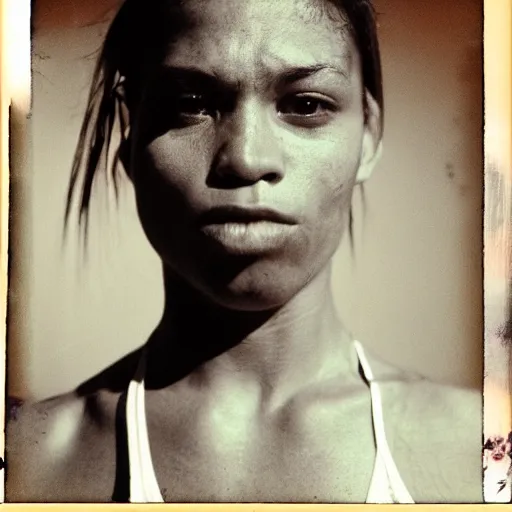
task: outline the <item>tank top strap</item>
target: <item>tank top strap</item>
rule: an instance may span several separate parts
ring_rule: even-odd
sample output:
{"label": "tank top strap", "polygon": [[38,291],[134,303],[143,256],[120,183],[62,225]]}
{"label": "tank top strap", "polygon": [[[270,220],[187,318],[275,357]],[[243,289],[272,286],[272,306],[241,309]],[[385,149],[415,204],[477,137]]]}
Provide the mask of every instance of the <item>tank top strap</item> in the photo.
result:
{"label": "tank top strap", "polygon": [[373,426],[376,449],[376,456],[373,474],[366,503],[414,503],[400,475],[390,450],[385,431],[381,389],[374,375],[361,343],[355,339],[353,343],[364,378],[370,389],[371,398]]}
{"label": "tank top strap", "polygon": [[145,393],[144,378],[146,363],[146,350],[143,348],[135,376],[131,381],[128,388],[126,404],[127,436],[128,442],[130,483],[129,487],[130,491],[129,502],[134,503],[160,503],[164,501],[159,488],[151,456],[145,410]]}

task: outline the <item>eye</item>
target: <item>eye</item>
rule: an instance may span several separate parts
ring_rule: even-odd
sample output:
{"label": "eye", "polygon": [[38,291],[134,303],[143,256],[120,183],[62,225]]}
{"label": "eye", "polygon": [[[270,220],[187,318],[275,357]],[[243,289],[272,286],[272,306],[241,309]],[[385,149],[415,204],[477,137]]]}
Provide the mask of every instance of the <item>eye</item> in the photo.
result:
{"label": "eye", "polygon": [[331,115],[337,110],[336,105],[332,102],[323,97],[311,94],[296,94],[286,96],[278,102],[277,108],[279,115],[292,123],[307,126],[316,126],[326,123]]}
{"label": "eye", "polygon": [[210,98],[204,94],[194,93],[183,93],[177,99],[176,106],[176,110],[178,114],[183,116],[198,117],[208,116],[215,117],[217,116],[218,111]]}

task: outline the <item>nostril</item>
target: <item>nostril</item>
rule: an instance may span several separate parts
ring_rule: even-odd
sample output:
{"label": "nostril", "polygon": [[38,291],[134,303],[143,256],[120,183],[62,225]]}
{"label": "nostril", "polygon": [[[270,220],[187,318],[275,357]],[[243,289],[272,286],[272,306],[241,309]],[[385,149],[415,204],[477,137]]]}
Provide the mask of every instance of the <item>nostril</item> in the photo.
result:
{"label": "nostril", "polygon": [[278,183],[276,182],[280,181],[280,175],[276,172],[271,172],[263,176],[263,180],[268,182],[269,183]]}
{"label": "nostril", "polygon": [[236,154],[230,154],[226,151],[219,151],[212,162],[207,179],[207,183],[210,187],[227,189],[251,186],[260,181],[264,181],[271,184],[278,183],[282,178],[282,174],[278,166],[270,162],[266,162],[259,157],[253,159],[243,158]]}
{"label": "nostril", "polygon": [[253,180],[246,179],[238,174],[234,174],[221,172],[216,172],[214,171],[209,173],[206,182],[208,186],[212,188],[223,189],[233,189],[245,187],[250,186],[254,184]]}

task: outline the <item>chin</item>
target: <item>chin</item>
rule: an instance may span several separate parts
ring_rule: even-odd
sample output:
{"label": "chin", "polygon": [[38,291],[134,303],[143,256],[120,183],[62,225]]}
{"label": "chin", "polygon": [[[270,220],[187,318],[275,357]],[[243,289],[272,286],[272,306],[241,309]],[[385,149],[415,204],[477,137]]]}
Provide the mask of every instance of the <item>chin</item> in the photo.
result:
{"label": "chin", "polygon": [[233,310],[259,312],[274,310],[286,305],[307,283],[297,278],[297,273],[280,272],[241,273],[225,284],[217,282],[204,290],[209,298],[220,306]]}
{"label": "chin", "polygon": [[240,256],[209,254],[204,251],[200,258],[190,256],[177,258],[174,252],[173,258],[163,259],[176,278],[211,303],[221,307],[235,311],[259,312],[276,310],[290,302],[313,278],[321,269],[321,261],[315,261],[313,267],[306,257],[296,257],[296,251],[291,254],[283,254],[260,256]]}

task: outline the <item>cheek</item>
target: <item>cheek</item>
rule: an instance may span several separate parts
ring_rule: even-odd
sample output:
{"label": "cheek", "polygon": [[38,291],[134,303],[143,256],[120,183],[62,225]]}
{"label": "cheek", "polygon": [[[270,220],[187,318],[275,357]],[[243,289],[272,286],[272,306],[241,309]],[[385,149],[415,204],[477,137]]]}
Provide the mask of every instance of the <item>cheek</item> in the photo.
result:
{"label": "cheek", "polygon": [[198,129],[192,126],[190,129],[168,132],[149,142],[145,145],[140,145],[134,156],[134,176],[137,183],[146,181],[150,178],[162,186],[180,191],[183,195],[188,196],[200,185],[205,184],[207,176],[211,163],[211,157],[213,150],[213,138],[206,129]]}
{"label": "cheek", "polygon": [[170,244],[186,234],[186,229],[194,211],[206,200],[206,181],[211,162],[211,147],[209,133],[200,133],[198,129],[174,131],[168,132],[146,143],[141,142],[135,146],[132,155],[132,174],[140,220],[149,239],[158,252],[162,252],[163,247],[158,248],[159,242]]}
{"label": "cheek", "polygon": [[314,227],[316,234],[316,247],[320,248],[324,248],[325,254],[328,258],[336,251],[345,233],[348,229],[352,197],[355,179],[345,179],[341,182],[328,179],[322,183],[322,196],[316,212],[315,223]]}
{"label": "cheek", "polygon": [[146,143],[140,141],[133,147],[131,164],[132,168],[131,173],[135,191],[137,207],[142,226],[152,246],[163,259],[167,259],[171,253],[181,253],[179,240],[184,240],[189,225],[195,198],[199,195],[197,191],[202,177],[201,169],[205,166],[205,159],[194,145],[190,137],[171,136],[164,134]]}
{"label": "cheek", "polygon": [[321,225],[328,224],[330,228],[334,227],[332,223],[340,224],[344,220],[350,209],[352,194],[360,161],[361,139],[357,133],[353,136],[340,137],[334,140],[324,141],[311,149],[308,163],[303,160],[305,168],[306,182],[303,189],[307,191],[309,205],[315,208],[313,214]]}
{"label": "cheek", "polygon": [[299,185],[291,188],[294,199],[297,203],[301,202],[306,213],[307,222],[304,228],[304,243],[299,251],[302,266],[306,262],[314,274],[330,259],[339,246],[341,239],[348,227],[348,220],[360,157],[361,138],[356,126],[353,137],[339,133],[329,139],[307,144],[298,145],[294,153],[293,162],[289,167],[289,174],[283,182],[288,178]]}

